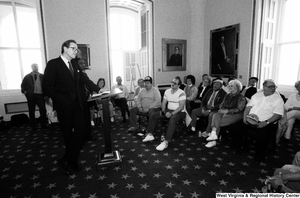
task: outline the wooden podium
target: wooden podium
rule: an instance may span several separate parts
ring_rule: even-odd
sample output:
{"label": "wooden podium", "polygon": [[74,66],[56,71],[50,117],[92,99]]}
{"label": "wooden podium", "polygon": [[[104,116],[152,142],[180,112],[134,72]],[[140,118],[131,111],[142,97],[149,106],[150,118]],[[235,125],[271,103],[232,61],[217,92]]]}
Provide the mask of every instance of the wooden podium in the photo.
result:
{"label": "wooden podium", "polygon": [[121,163],[122,161],[120,153],[116,150],[112,151],[111,130],[110,118],[109,105],[110,97],[116,96],[117,95],[123,92],[119,89],[117,88],[110,91],[106,91],[102,93],[98,94],[93,94],[91,98],[87,101],[99,100],[100,98],[102,105],[103,114],[104,128],[103,135],[105,143],[105,149],[104,153],[102,153],[98,154],[98,160],[97,165],[99,166],[103,166],[113,164]]}

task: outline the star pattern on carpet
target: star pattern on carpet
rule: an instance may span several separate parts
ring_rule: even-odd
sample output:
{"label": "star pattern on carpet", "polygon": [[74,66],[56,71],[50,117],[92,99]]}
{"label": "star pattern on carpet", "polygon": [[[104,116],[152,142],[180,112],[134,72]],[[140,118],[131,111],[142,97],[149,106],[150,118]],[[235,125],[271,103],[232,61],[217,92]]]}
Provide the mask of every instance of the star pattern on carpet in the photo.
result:
{"label": "star pattern on carpet", "polygon": [[[283,164],[282,160],[285,156],[285,162],[290,162],[295,152],[294,144],[283,145],[287,149],[283,152],[279,149],[276,155],[270,156],[267,161],[258,163],[254,161],[254,149],[244,154],[235,154],[225,138],[213,148],[205,148],[205,139],[190,135],[183,135],[173,140],[165,151],[161,152],[156,151],[155,147],[159,144],[160,136],[167,128],[163,127],[155,135],[155,140],[147,143],[141,143],[142,138],[133,133],[126,133],[128,123],[124,124],[114,123],[111,130],[113,149],[120,151],[122,158],[121,164],[112,166],[97,166],[98,154],[104,151],[102,134],[103,126],[93,127],[94,132],[97,136],[98,140],[94,142],[87,142],[81,152],[80,161],[82,168],[81,172],[75,172],[69,175],[63,173],[57,162],[64,149],[63,142],[58,128],[43,130],[31,131],[29,126],[24,126],[21,131],[16,128],[9,131],[5,134],[0,134],[0,144],[2,148],[0,170],[1,192],[5,191],[4,197],[18,197],[22,192],[22,197],[39,198],[39,194],[48,193],[47,197],[58,198],[68,197],[75,198],[79,197],[98,198],[103,197],[122,198],[126,195],[128,197],[153,197],[160,198],[173,197],[177,198],[190,197],[213,197],[218,192],[228,192],[237,193],[252,192],[256,193],[260,192],[266,177],[272,175],[275,168]],[[297,133],[294,138],[299,138]]]}

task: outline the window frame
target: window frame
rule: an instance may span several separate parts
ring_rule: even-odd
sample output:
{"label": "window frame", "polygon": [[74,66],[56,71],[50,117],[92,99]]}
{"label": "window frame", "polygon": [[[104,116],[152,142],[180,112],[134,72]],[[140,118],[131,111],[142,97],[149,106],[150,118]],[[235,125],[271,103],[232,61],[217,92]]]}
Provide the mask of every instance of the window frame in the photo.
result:
{"label": "window frame", "polygon": [[[278,90],[280,91],[291,92],[295,92],[295,88],[293,83],[293,85],[279,84],[278,82],[280,65],[280,59],[281,47],[285,45],[294,44],[300,43],[300,38],[299,40],[289,41],[282,41],[282,37],[283,31],[282,29],[284,20],[284,16],[286,5],[285,7],[287,0],[280,0],[278,18],[277,20],[278,24],[276,31],[276,40],[274,48],[275,48],[275,52],[276,56],[274,58],[274,71],[272,76],[273,76],[278,86]],[[300,68],[298,71],[297,79],[300,79]],[[300,65],[300,61],[299,59],[299,63],[298,68]]]}
{"label": "window frame", "polygon": [[[41,65],[39,65],[39,70],[42,74],[46,66],[45,64],[46,62],[46,58],[45,41],[44,36],[45,38],[43,22],[42,10],[41,8],[42,4],[41,0],[0,0],[0,3],[4,2],[9,4],[12,5],[13,13],[14,17],[14,21],[16,28],[16,33],[17,37],[19,37],[19,31],[17,27],[16,20],[17,19],[16,4],[22,4],[22,5],[31,7],[36,9],[38,23],[38,27],[40,38],[40,47],[36,48],[20,47],[20,43],[19,38],[17,38],[17,43],[18,43],[17,47],[0,47],[0,49],[12,49],[17,50],[20,63],[20,67],[21,81],[25,76],[24,69],[22,61],[21,54],[22,49],[36,49],[40,50],[41,56]],[[16,95],[21,94],[20,89],[21,91],[21,86],[15,89],[3,89],[0,81],[0,95],[6,96],[9,95]],[[28,65],[25,66],[28,67]]]}

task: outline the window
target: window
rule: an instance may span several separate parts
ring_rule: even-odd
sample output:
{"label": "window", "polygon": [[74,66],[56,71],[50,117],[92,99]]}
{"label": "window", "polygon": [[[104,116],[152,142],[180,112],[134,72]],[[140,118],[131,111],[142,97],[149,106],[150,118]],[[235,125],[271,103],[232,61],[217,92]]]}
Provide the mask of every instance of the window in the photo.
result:
{"label": "window", "polygon": [[20,89],[20,85],[24,76],[31,72],[31,64],[36,62],[39,66],[39,71],[42,72],[44,67],[42,63],[44,63],[41,42],[40,28],[38,18],[38,14],[35,3],[37,1],[32,1],[26,4],[18,0],[12,0],[10,1],[0,0],[0,82],[1,90],[9,90]]}
{"label": "window", "polygon": [[282,10],[280,25],[278,33],[278,41],[276,47],[278,51],[277,72],[277,81],[278,85],[289,86],[293,86],[296,81],[300,79],[300,68],[299,70],[300,64],[300,26],[299,22],[300,14],[299,10],[300,6],[300,0],[285,0],[281,12]]}
{"label": "window", "polygon": [[257,63],[258,63],[257,74],[260,80],[260,86],[265,79],[271,78],[275,80],[280,90],[288,93],[289,95],[294,89],[294,83],[300,79],[300,25],[298,21],[300,17],[299,6],[300,8],[300,0],[258,0],[258,5],[257,14],[261,14],[261,24],[257,23],[258,26],[257,31],[260,32],[259,37],[260,37],[259,48],[256,49],[256,55],[259,57]]}

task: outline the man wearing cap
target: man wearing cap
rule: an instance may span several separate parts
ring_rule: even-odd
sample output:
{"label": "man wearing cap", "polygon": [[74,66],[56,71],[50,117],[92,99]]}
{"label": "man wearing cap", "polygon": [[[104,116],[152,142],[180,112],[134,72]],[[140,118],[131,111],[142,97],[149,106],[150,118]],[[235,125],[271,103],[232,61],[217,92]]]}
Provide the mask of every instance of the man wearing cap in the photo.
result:
{"label": "man wearing cap", "polygon": [[162,111],[160,112],[156,112],[151,115],[149,119],[149,123],[147,129],[147,133],[146,137],[141,141],[143,142],[147,142],[152,141],[155,139],[153,135],[158,118],[159,119],[165,118],[169,119],[168,127],[166,133],[166,139],[162,138],[162,140],[161,144],[156,147],[156,150],[161,151],[162,151],[168,147],[168,143],[171,141],[175,130],[176,124],[179,121],[185,119],[186,114],[184,109],[186,101],[186,95],[184,91],[180,89],[179,88],[180,84],[180,80],[176,78],[172,80],[171,84],[171,88],[166,90],[164,94],[162,105]]}
{"label": "man wearing cap", "polygon": [[130,125],[131,127],[126,131],[128,132],[132,132],[137,130],[137,114],[145,114],[149,116],[149,117],[155,112],[160,111],[161,103],[161,96],[159,90],[155,87],[152,86],[152,79],[150,76],[146,76],[144,79],[145,88],[142,88],[136,100],[136,106],[130,109]]}
{"label": "man wearing cap", "polygon": [[256,85],[258,81],[258,78],[256,77],[251,77],[250,79],[249,77],[248,85],[247,87],[243,87],[243,90],[241,91],[242,95],[244,95],[248,101],[249,100],[251,99],[251,98],[257,91]]}
{"label": "man wearing cap", "polygon": [[[192,120],[190,125],[192,133],[193,132],[195,132],[197,119],[199,117],[210,117],[219,110],[219,106],[222,102],[226,94],[226,93],[222,88],[223,84],[222,80],[217,79],[213,81],[213,88],[209,89],[207,93],[204,96],[202,100],[201,107],[193,110],[191,114],[191,116]],[[207,134],[202,134],[207,138]],[[201,132],[199,132],[199,137],[201,134]],[[207,119],[210,120],[212,119]]]}
{"label": "man wearing cap", "polygon": [[[256,151],[255,160],[259,161],[264,159],[266,150],[268,145],[268,141],[275,141],[277,126],[278,126],[277,121],[280,120],[283,115],[284,111],[284,103],[280,95],[276,90],[275,82],[271,79],[266,79],[263,84],[263,91],[257,93],[253,95],[251,99],[248,103],[244,112],[243,119],[243,123],[238,124],[232,132],[232,136],[235,146],[241,146],[240,143],[243,142],[243,146],[247,146],[246,141],[248,137],[252,137],[256,139]],[[250,114],[254,114],[258,116],[258,123],[255,127],[247,122],[247,116]]]}

